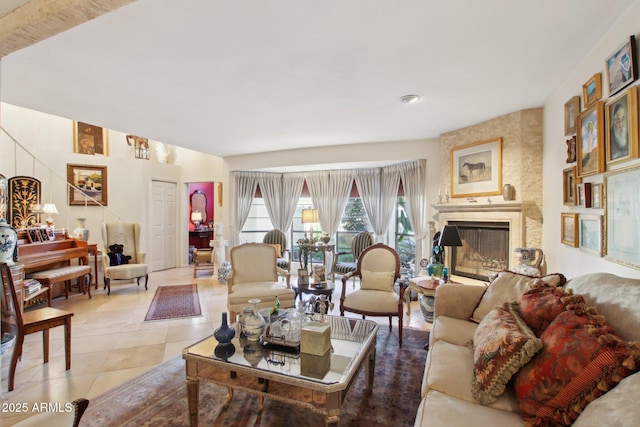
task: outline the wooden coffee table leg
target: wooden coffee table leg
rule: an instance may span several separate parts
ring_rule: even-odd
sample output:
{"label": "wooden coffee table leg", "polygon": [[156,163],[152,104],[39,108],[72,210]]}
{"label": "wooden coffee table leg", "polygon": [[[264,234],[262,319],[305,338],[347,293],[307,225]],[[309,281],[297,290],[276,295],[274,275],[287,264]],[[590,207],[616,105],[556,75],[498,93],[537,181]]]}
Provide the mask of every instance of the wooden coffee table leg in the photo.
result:
{"label": "wooden coffee table leg", "polygon": [[198,417],[199,395],[199,381],[196,379],[187,379],[187,383],[188,403],[189,411],[190,427],[198,427]]}
{"label": "wooden coffee table leg", "polygon": [[226,404],[230,403],[231,402],[233,398],[234,392],[233,388],[229,387],[227,387],[227,391],[228,391],[226,398]]}

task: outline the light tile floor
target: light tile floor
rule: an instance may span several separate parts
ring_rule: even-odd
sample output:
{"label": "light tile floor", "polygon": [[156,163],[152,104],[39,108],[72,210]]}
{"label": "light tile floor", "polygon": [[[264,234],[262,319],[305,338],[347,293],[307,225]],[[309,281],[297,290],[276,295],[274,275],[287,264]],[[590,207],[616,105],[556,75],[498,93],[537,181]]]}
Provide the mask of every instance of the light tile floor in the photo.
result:
{"label": "light tile floor", "polygon": [[[91,299],[74,291],[66,301],[63,297],[54,299],[52,306],[75,312],[72,322],[72,368],[66,372],[64,362],[63,327],[51,329],[50,342],[50,359],[48,364],[42,364],[42,334],[31,334],[25,338],[22,360],[18,362],[14,391],[7,392],[10,351],[2,357],[2,380],[0,400],[0,425],[9,426],[29,416],[10,409],[18,404],[27,403],[29,407],[40,402],[65,403],[80,397],[91,399],[170,359],[181,354],[182,349],[211,334],[221,321],[221,313],[226,310],[226,287],[210,276],[203,274],[194,280],[192,266],[150,273],[148,292],[134,283],[120,282],[112,286],[111,295],[107,295],[100,285],[97,291],[93,290]],[[203,316],[187,319],[145,322],[144,318],[158,286],[173,284],[187,284],[197,282]],[[429,330],[430,325],[423,320],[418,304],[414,300],[410,317],[405,316],[404,327]],[[330,314],[339,315],[339,297],[342,286],[338,280],[333,298],[335,306]],[[384,325],[388,325],[388,318],[370,318]],[[390,333],[397,335],[397,321]],[[357,316],[345,312],[347,316]]]}

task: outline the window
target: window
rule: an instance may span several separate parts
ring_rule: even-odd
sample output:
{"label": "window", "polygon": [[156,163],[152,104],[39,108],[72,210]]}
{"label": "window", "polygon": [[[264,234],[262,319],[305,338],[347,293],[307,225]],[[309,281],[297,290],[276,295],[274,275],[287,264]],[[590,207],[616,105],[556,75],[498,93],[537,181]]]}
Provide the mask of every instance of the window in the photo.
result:
{"label": "window", "polygon": [[407,213],[405,196],[398,196],[396,208],[395,225],[395,248],[400,257],[401,264],[415,264],[415,235]]}
{"label": "window", "polygon": [[273,228],[262,197],[254,197],[248,218],[247,219],[241,232],[240,239],[241,243],[254,242],[261,242],[265,234]]}
{"label": "window", "polygon": [[[361,198],[357,197],[350,197],[346,205],[336,237],[336,252],[350,252],[353,238],[359,233],[363,231],[372,231],[372,229],[363,204]],[[349,262],[354,261],[352,255],[344,255],[340,257],[340,262]]]}

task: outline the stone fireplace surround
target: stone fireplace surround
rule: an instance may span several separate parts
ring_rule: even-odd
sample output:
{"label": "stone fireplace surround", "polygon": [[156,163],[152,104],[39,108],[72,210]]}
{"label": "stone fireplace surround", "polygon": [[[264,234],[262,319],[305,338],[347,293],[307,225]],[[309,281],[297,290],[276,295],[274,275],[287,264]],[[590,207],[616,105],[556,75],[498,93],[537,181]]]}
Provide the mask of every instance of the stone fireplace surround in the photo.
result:
{"label": "stone fireplace surround", "polygon": [[[438,213],[436,217],[438,223],[441,227],[452,221],[461,222],[500,222],[509,224],[509,269],[513,268],[516,264],[515,249],[524,246],[525,238],[525,227],[523,219],[523,204],[519,201],[513,201],[509,202],[494,202],[490,204],[471,203],[467,204],[444,204],[434,205],[433,207]],[[446,265],[450,265],[450,261],[448,251],[444,251],[447,255]]]}

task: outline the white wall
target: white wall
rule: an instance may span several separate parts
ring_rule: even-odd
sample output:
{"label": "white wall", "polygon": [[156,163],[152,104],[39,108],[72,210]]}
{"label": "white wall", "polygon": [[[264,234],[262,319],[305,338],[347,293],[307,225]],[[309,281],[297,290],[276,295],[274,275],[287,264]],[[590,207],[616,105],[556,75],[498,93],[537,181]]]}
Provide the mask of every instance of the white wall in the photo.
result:
{"label": "white wall", "polygon": [[[605,58],[610,55],[631,35],[636,35],[637,45],[640,28],[640,1],[636,1],[606,35],[580,64],[576,64],[576,69],[563,83],[544,106],[544,145],[543,168],[543,249],[546,255],[549,272],[561,272],[569,278],[596,271],[604,271],[628,277],[640,278],[640,271],[611,262],[597,256],[581,252],[579,248],[573,248],[560,243],[561,229],[560,217],[562,212],[572,212],[604,215],[604,210],[579,208],[564,206],[562,200],[562,171],[572,165],[566,163],[566,148],[564,130],[564,105],[571,97],[582,94],[582,85],[596,73],[603,73],[603,100],[606,101],[609,95],[605,76]],[[585,177],[584,182],[603,182],[603,174]],[[630,161],[613,168],[633,166],[640,161]]]}
{"label": "white wall", "polygon": [[[1,126],[25,149],[18,147],[6,133],[0,131],[0,172],[8,178],[18,175],[34,176],[42,182],[41,200],[47,203],[51,197],[61,214],[54,216],[56,228],[66,228],[72,230],[76,227],[76,217],[87,217],[86,225],[90,230],[90,242],[101,246],[100,223],[119,219],[149,224],[151,200],[151,180],[161,180],[178,184],[180,202],[178,216],[184,220],[178,224],[181,232],[176,253],[181,254],[180,265],[188,262],[187,204],[186,183],[206,181],[223,182],[223,166],[221,158],[175,147],[175,164],[160,163],[154,147],[158,142],[150,141],[151,160],[135,159],[134,148],[126,143],[126,133],[114,130],[108,131],[108,156],[73,154],[73,120],[67,119],[3,103],[0,107]],[[67,163],[75,164],[107,166],[108,186],[108,206],[104,209],[99,207],[69,206],[67,200]],[[142,250],[149,253],[151,236],[149,230],[142,230]]]}

